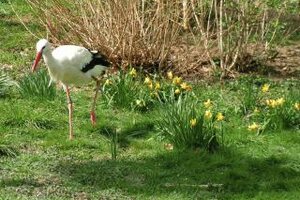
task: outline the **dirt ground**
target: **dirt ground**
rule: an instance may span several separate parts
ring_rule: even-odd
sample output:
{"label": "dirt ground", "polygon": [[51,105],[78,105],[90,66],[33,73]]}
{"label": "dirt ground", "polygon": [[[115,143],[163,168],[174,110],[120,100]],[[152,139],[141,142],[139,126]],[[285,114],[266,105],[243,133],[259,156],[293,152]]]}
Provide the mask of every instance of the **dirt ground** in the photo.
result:
{"label": "dirt ground", "polygon": [[[237,71],[243,74],[244,73],[259,74],[267,76],[271,78],[300,78],[300,42],[299,42],[284,46],[279,46],[273,49],[270,55],[263,55],[259,52],[263,52],[262,47],[248,47],[249,51],[247,55],[239,60],[241,64],[237,67]],[[174,69],[175,72],[184,77],[190,79],[205,79],[215,77],[218,75],[214,71],[207,55],[204,50],[196,46],[182,44],[178,45],[171,50],[170,65],[170,69]],[[215,53],[211,53],[211,57],[217,59],[217,49]],[[240,74],[235,73],[237,77]]]}
{"label": "dirt ground", "polygon": [[276,72],[280,75],[284,77],[291,77],[300,78],[300,42],[299,42],[292,45],[282,47],[278,47],[276,50],[278,54],[277,55],[274,59],[267,61],[266,65],[269,66]]}

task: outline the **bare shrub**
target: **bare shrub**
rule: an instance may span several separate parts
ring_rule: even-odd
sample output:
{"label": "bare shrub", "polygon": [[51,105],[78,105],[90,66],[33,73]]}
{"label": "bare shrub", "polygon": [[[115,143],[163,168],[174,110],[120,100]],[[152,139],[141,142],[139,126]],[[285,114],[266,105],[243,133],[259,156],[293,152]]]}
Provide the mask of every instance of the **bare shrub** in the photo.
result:
{"label": "bare shrub", "polygon": [[166,64],[170,48],[179,35],[180,23],[178,22],[180,13],[180,4],[176,2],[159,0],[154,1],[144,0],[103,0],[99,1],[91,0],[50,0],[46,1],[34,0],[27,0],[34,10],[37,10],[40,15],[41,22],[45,25],[48,31],[51,41],[55,43],[79,43],[86,47],[101,50],[102,53],[109,57],[111,61],[117,65],[128,66],[126,65],[140,66],[152,68],[157,68]]}
{"label": "bare shrub", "polygon": [[[214,69],[218,69],[220,66],[221,74],[221,79],[227,76],[233,75],[233,71],[245,64],[245,60],[249,60],[249,47],[257,50],[255,53],[261,57],[263,54],[267,56],[268,50],[270,50],[272,46],[271,45],[278,34],[279,33],[283,33],[281,29],[283,28],[279,22],[279,20],[283,12],[286,11],[284,6],[287,1],[283,2],[282,6],[272,5],[267,1],[259,1],[231,0],[233,1],[215,0],[210,1],[204,0],[195,0],[191,2],[191,7],[195,23],[194,30],[201,33],[201,37],[194,37],[196,43],[203,45],[206,53]],[[216,52],[216,46],[217,48],[217,55]]]}
{"label": "bare shrub", "polygon": [[220,78],[234,76],[237,71],[251,71],[252,65],[274,58],[273,44],[284,39],[292,30],[287,27],[282,19],[295,4],[290,0],[284,0],[280,3],[274,1],[222,0],[176,0],[172,1],[164,0],[49,0],[45,1],[39,0],[26,0],[38,14],[40,21],[46,28],[52,43],[78,43],[89,48],[100,50],[105,55],[117,66],[141,66],[148,71],[154,71],[160,67],[172,64],[173,70],[180,74],[187,75],[198,73],[205,65],[205,73],[209,71],[220,72]]}

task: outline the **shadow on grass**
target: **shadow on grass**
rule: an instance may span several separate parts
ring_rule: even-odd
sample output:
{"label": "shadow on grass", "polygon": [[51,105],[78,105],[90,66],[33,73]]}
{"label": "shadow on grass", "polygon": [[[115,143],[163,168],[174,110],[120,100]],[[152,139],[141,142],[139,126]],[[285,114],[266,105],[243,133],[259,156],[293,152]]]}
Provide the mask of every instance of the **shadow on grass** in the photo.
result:
{"label": "shadow on grass", "polygon": [[111,140],[113,136],[113,134],[117,134],[117,142],[119,147],[122,148],[128,148],[132,139],[137,139],[144,138],[148,136],[150,132],[154,130],[154,123],[152,122],[140,122],[135,124],[131,127],[118,130],[114,127],[110,126],[101,126],[98,130],[99,134],[103,135],[103,136],[107,137],[107,139]]}
{"label": "shadow on grass", "polygon": [[286,158],[273,156],[260,159],[248,157],[231,150],[227,150],[214,154],[209,154],[202,152],[168,152],[160,153],[153,157],[148,157],[138,160],[123,158],[116,161],[107,160],[87,161],[64,161],[56,168],[58,173],[71,183],[81,184],[83,186],[88,186],[92,192],[113,188],[117,188],[128,193],[130,195],[140,195],[152,197],[158,195],[166,195],[174,192],[193,199],[203,198],[205,194],[207,198],[230,199],[233,195],[251,197],[256,196],[259,192],[268,193],[288,192],[297,191],[300,184],[300,172],[289,166]]}

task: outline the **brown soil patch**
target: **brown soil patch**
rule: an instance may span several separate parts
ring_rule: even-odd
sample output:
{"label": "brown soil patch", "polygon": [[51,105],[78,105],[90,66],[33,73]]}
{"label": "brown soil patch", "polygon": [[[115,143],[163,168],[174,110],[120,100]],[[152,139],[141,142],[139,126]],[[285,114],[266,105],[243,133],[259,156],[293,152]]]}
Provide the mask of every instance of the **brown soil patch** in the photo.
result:
{"label": "brown soil patch", "polygon": [[[270,55],[264,55],[264,51],[262,46],[249,46],[246,55],[242,58],[238,58],[238,63],[236,67],[237,73],[252,73],[270,76],[271,77],[282,78],[286,78],[290,77],[299,78],[300,76],[300,42],[291,45],[278,47],[272,51]],[[213,78],[214,72],[211,64],[207,55],[204,50],[198,46],[194,46],[185,44],[174,46],[171,50],[170,64],[169,69],[175,71],[175,73],[185,78],[194,80],[205,79],[209,79]],[[213,59],[218,59],[217,49],[214,53],[210,53]]]}

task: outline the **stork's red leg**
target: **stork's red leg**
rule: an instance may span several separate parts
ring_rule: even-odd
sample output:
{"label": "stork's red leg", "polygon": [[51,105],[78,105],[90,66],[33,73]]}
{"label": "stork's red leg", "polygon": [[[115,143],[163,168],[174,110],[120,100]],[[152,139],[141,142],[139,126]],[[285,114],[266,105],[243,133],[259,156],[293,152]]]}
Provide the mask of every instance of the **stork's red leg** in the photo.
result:
{"label": "stork's red leg", "polygon": [[95,112],[97,97],[99,92],[100,86],[100,80],[96,79],[98,78],[93,77],[93,78],[96,82],[96,88],[95,95],[93,99],[93,102],[90,114],[90,117],[92,125],[96,125],[96,116]]}
{"label": "stork's red leg", "polygon": [[72,118],[73,114],[73,105],[70,95],[70,91],[68,86],[65,86],[66,93],[67,97],[68,106],[69,114],[69,139],[72,140],[73,140],[74,137],[73,130]]}

